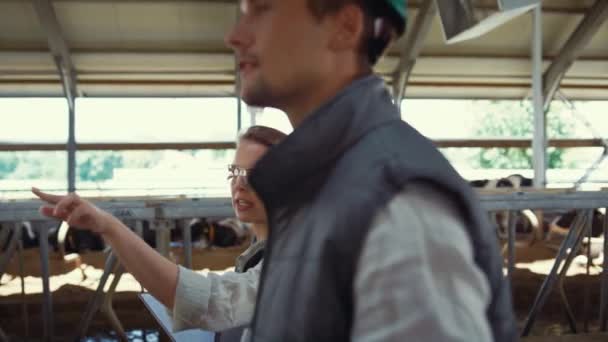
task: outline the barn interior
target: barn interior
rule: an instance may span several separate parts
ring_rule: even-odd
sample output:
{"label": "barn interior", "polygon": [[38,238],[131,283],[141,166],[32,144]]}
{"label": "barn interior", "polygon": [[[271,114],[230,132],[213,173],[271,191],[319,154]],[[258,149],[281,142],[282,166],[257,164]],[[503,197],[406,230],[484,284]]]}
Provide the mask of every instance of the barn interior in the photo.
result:
{"label": "barn interior", "polygon": [[[289,134],[293,130],[284,114],[275,109],[250,107],[240,99],[238,62],[223,38],[240,17],[236,0],[0,0],[0,300],[0,341],[171,341],[139,295],[146,290],[123,267],[101,239],[40,215],[40,203],[30,192],[32,185],[52,193],[79,192],[124,222],[166,258],[198,272],[224,272],[252,242],[252,232],[234,233],[236,224],[225,220],[234,216],[225,167],[234,157],[236,134],[253,125],[268,125]],[[608,266],[606,233],[608,229],[608,63],[608,0],[408,0],[407,31],[375,66],[401,110],[402,119],[431,139],[476,190],[483,209],[487,211],[502,249],[505,276],[510,284],[522,341],[602,341],[608,339]],[[222,243],[210,236],[210,230],[228,235]]]}

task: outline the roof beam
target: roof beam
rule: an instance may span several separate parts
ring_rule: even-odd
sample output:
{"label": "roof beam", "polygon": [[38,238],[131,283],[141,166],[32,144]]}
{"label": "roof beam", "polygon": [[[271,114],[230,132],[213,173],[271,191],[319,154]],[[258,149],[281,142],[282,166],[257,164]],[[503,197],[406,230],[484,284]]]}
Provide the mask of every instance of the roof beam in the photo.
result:
{"label": "roof beam", "polygon": [[[68,115],[68,135],[67,144],[68,164],[67,168],[68,174],[68,191],[73,193],[76,189],[76,149],[77,149],[75,137],[75,99],[77,95],[77,82],[76,71],[73,64],[67,43],[64,37],[51,0],[33,0],[33,4],[40,23],[47,36],[48,44],[59,74],[61,81],[65,98],[66,98],[69,110]],[[52,329],[50,334],[52,337]],[[52,325],[52,321],[49,325]]]}
{"label": "roof beam", "polygon": [[[186,143],[182,142],[143,143],[122,142],[116,142],[112,143],[78,143],[78,151],[122,151],[143,150],[147,151],[156,150],[218,150],[235,149],[237,145],[233,142],[190,142]],[[61,143],[6,143],[0,142],[0,151],[53,151],[65,151],[67,148],[67,144]]]}
{"label": "roof beam", "polygon": [[[78,143],[78,151],[111,151],[150,150],[215,150],[236,149],[236,143],[228,141],[226,142],[171,142],[149,143],[140,142],[86,143]],[[531,145],[531,139],[519,138],[513,138],[511,139],[434,139],[433,143],[439,148],[516,148],[529,149]],[[11,151],[66,151],[67,145],[63,143],[20,143],[0,142],[0,152]],[[554,139],[548,140],[548,147],[564,148],[603,147],[605,142],[600,138],[593,138],[589,139]]]}
{"label": "roof beam", "polygon": [[68,104],[72,110],[77,92],[76,72],[72,61],[68,46],[64,37],[52,4],[49,0],[34,0],[33,4],[41,25],[47,35],[48,45],[59,72],[64,89],[65,95],[68,101]]}
{"label": "roof beam", "polygon": [[567,71],[573,63],[581,54],[584,48],[599,29],[604,21],[608,19],[608,0],[597,0],[585,16],[581,21],[578,26],[561,49],[560,52],[545,72],[543,76],[543,91],[544,107],[547,108]]}
{"label": "roof beam", "polygon": [[401,57],[398,65],[393,75],[394,85],[393,95],[396,103],[399,108],[405,93],[405,88],[419,54],[431,28],[431,25],[437,9],[435,0],[425,0],[420,9],[407,40],[401,53]]}

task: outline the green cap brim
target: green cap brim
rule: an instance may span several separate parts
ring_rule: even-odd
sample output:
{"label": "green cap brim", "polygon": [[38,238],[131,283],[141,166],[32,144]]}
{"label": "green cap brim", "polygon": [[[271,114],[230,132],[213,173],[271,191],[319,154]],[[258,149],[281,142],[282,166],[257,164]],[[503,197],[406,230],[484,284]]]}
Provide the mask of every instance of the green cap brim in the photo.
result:
{"label": "green cap brim", "polygon": [[406,27],[407,19],[407,0],[385,0],[393,12],[392,19],[396,22],[397,26],[398,34],[401,35],[404,33]]}
{"label": "green cap brim", "polygon": [[406,0],[386,0],[390,5],[403,19],[405,22],[407,15],[407,11]]}

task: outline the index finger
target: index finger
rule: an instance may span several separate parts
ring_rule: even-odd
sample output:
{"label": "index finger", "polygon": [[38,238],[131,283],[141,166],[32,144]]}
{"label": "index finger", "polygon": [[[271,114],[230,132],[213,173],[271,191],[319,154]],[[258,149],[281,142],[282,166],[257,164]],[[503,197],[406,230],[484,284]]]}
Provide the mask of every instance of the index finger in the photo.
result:
{"label": "index finger", "polygon": [[32,187],[31,191],[38,197],[42,200],[49,203],[54,204],[56,204],[64,198],[66,196],[57,195],[53,195],[43,192],[39,189],[34,187]]}

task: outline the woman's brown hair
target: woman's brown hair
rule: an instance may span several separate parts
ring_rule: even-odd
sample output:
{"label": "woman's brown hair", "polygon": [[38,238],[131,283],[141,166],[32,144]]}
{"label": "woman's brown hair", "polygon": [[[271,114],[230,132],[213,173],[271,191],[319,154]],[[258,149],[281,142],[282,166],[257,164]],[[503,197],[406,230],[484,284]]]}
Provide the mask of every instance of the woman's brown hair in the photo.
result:
{"label": "woman's brown hair", "polygon": [[281,142],[287,135],[280,131],[270,127],[257,125],[258,126],[250,126],[247,130],[240,134],[237,140],[237,144],[239,144],[244,140],[252,141],[267,147],[271,147]]}

